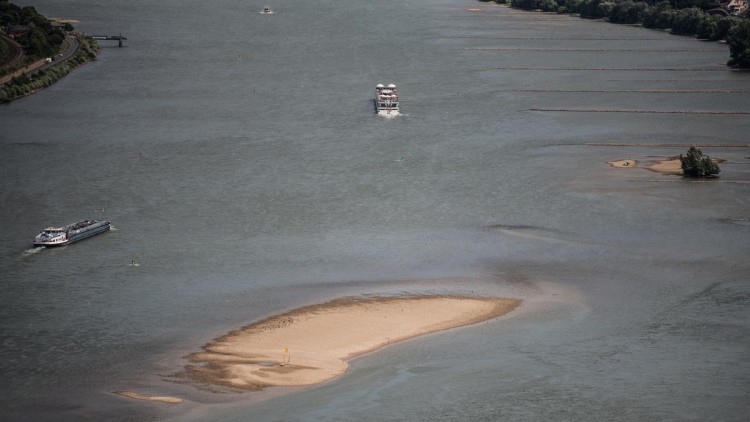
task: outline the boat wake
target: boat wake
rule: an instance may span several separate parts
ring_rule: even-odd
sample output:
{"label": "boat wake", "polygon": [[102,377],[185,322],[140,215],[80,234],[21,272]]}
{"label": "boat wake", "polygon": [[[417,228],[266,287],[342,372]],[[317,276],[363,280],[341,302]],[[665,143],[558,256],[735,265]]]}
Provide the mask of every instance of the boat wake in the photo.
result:
{"label": "boat wake", "polygon": [[39,246],[41,247],[35,247],[28,249],[23,252],[24,255],[34,255],[39,253],[43,250],[47,248],[43,246]]}

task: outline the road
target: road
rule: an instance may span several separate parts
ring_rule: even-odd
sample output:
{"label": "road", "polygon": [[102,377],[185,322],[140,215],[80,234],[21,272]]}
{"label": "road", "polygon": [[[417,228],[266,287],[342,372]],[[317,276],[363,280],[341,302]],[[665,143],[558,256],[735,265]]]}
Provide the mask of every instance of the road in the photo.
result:
{"label": "road", "polygon": [[71,58],[75,55],[80,47],[80,43],[76,37],[72,35],[66,35],[63,45],[64,47],[61,53],[55,56],[53,61],[50,63],[46,63],[44,59],[39,60],[11,74],[0,78],[0,85],[7,83],[13,78],[25,74],[32,74],[47,69]]}

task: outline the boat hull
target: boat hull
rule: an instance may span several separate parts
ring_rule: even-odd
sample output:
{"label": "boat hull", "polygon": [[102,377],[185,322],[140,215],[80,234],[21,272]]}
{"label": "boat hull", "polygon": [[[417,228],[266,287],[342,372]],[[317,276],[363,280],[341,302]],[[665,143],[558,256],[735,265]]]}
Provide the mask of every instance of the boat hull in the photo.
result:
{"label": "boat hull", "polygon": [[69,231],[64,238],[46,239],[42,238],[41,235],[36,237],[33,243],[34,246],[43,246],[48,247],[63,246],[110,230],[112,224],[108,221],[98,221],[91,225],[75,230]]}
{"label": "boat hull", "polygon": [[376,109],[376,112],[379,116],[392,117],[396,116],[400,114],[400,111],[397,109]]}

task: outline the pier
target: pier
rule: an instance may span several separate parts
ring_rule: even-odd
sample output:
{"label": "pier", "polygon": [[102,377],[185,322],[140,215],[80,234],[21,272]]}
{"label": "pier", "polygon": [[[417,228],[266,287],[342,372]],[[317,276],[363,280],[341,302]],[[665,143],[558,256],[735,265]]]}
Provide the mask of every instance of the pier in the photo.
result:
{"label": "pier", "polygon": [[105,40],[118,41],[118,47],[123,47],[123,41],[128,39],[121,34],[117,35],[93,35],[90,37],[96,40]]}

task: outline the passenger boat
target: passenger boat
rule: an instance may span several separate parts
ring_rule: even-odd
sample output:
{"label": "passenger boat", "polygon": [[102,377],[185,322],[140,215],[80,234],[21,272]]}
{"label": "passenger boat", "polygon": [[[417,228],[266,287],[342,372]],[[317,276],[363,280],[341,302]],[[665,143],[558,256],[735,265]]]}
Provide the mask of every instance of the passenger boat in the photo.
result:
{"label": "passenger boat", "polygon": [[270,6],[269,5],[265,5],[260,13],[263,14],[272,14],[273,12]]}
{"label": "passenger boat", "polygon": [[393,116],[400,114],[398,93],[395,84],[389,84],[387,87],[382,84],[378,84],[376,87],[376,92],[374,102],[377,115]]}
{"label": "passenger boat", "polygon": [[36,246],[61,246],[110,230],[112,224],[107,220],[83,220],[78,222],[67,225],[63,227],[49,227],[35,237],[33,244]]}

